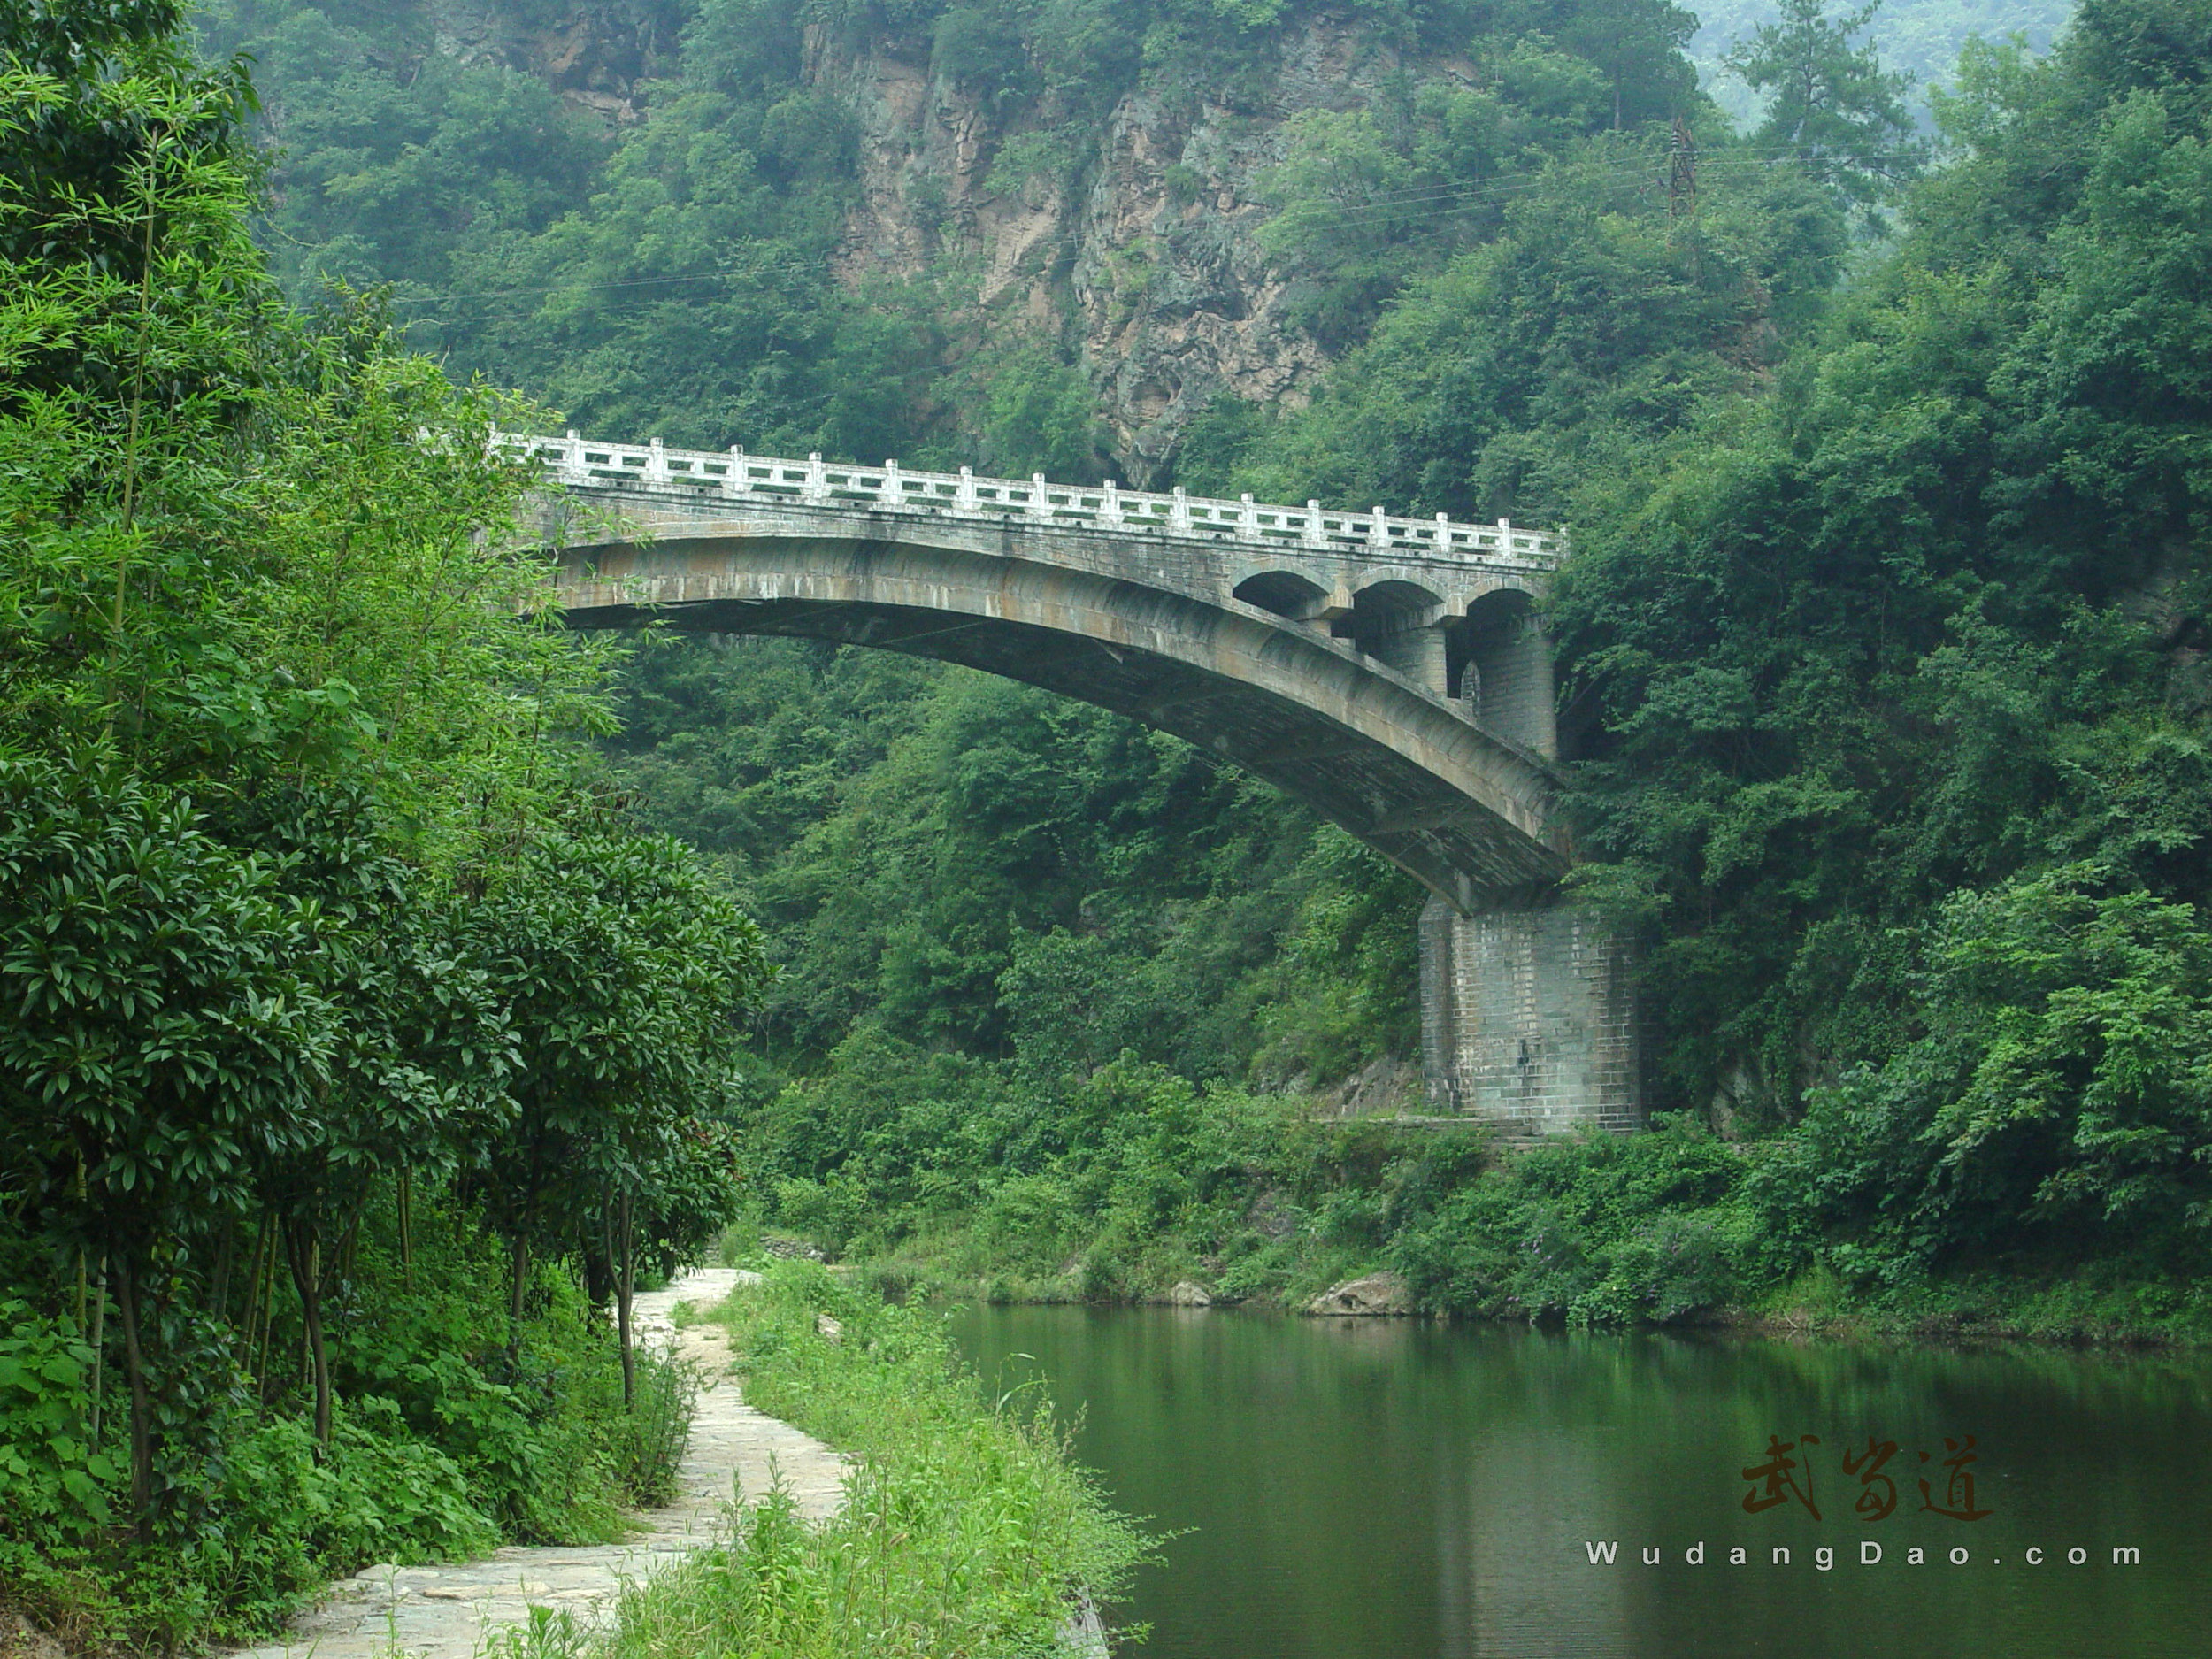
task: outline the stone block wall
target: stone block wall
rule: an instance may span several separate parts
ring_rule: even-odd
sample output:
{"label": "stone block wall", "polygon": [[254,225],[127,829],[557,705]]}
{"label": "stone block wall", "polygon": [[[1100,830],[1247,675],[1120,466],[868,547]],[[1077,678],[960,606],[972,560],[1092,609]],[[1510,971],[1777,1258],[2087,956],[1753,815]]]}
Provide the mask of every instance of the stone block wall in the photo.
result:
{"label": "stone block wall", "polygon": [[1544,1135],[1587,1126],[1625,1132],[1643,1126],[1641,1044],[1630,953],[1624,941],[1583,908],[1553,900],[1463,914],[1432,898],[1421,917],[1419,936],[1424,1066],[1434,1110],[1490,1120],[1509,1135]]}
{"label": "stone block wall", "polygon": [[1553,654],[1549,643],[1527,610],[1525,596],[1517,594],[1493,596],[1509,602],[1502,605],[1486,603],[1470,618],[1468,659],[1462,694],[1477,720],[1489,730],[1546,757],[1557,757]]}

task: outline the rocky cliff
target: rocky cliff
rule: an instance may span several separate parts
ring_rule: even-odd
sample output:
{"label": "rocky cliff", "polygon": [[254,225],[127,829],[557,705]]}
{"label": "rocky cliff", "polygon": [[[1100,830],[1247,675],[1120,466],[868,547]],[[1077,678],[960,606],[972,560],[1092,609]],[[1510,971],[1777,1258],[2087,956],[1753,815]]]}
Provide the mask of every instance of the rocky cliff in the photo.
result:
{"label": "rocky cliff", "polygon": [[[1263,42],[1248,44],[1217,85],[1191,64],[1149,65],[1073,119],[1067,97],[1007,97],[944,72],[931,28],[814,22],[803,25],[800,80],[847,110],[857,136],[855,190],[833,270],[845,284],[929,276],[965,326],[954,331],[962,350],[1007,342],[1016,334],[1050,339],[1076,356],[1094,388],[1118,464],[1130,482],[1153,480],[1187,422],[1223,392],[1261,403],[1302,401],[1325,360],[1319,346],[1286,318],[1287,282],[1255,235],[1270,214],[1266,179],[1286,153],[1286,126],[1305,110],[1350,108],[1431,76],[1472,80],[1473,67],[1457,58],[1410,62],[1346,9],[1293,4]],[[440,47],[464,58],[526,69],[618,126],[649,119],[650,78],[673,73],[686,7],[673,0],[609,0],[530,10],[521,0],[449,0],[440,9]]]}
{"label": "rocky cliff", "polygon": [[[878,275],[916,276],[937,263],[968,273],[969,294],[989,327],[1060,331],[1078,345],[1127,477],[1141,485],[1157,470],[1186,422],[1223,391],[1258,403],[1302,400],[1324,360],[1314,341],[1286,320],[1286,280],[1260,249],[1255,232],[1269,216],[1265,179],[1284,155],[1286,123],[1306,109],[1354,107],[1407,69],[1395,50],[1370,40],[1349,15],[1318,6],[1292,18],[1263,75],[1240,77],[1237,88],[1141,83],[1122,94],[1071,165],[1021,166],[1024,141],[1051,131],[1038,111],[1005,117],[973,91],[932,70],[927,43],[885,35],[852,44],[810,39],[806,75],[849,102],[860,127],[859,201],[850,216],[838,271],[850,283]],[[1418,73],[1468,73],[1463,64],[1411,65]]]}

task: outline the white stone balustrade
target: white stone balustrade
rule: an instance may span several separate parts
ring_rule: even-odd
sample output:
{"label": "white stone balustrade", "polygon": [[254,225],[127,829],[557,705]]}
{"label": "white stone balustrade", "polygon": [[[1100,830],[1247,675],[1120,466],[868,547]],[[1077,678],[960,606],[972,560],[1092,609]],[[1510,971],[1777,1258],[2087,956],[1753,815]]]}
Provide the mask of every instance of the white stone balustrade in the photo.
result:
{"label": "white stone balustrade", "polygon": [[643,446],[588,442],[572,432],[563,438],[501,434],[500,447],[534,456],[563,487],[620,488],[740,499],[755,495],[856,511],[941,514],[967,518],[1011,516],[1062,526],[1205,541],[1233,541],[1415,562],[1509,564],[1540,572],[1553,570],[1568,550],[1563,534],[1514,526],[1505,519],[1490,524],[1392,516],[1379,505],[1367,514],[1326,511],[1312,500],[1299,507],[1191,496],[1179,488],[1166,495],[1127,490],[1110,480],[1099,487],[1051,484],[1040,474],[1025,480],[908,470],[895,461],[867,466],[751,455],[741,449],[712,452],[670,449],[657,438]]}

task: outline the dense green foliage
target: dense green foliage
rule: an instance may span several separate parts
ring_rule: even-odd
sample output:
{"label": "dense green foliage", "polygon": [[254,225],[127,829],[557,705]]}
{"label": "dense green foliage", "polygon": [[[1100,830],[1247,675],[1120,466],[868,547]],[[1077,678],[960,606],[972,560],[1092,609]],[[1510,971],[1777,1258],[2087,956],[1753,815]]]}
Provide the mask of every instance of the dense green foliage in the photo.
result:
{"label": "dense green foliage", "polygon": [[[1943,116],[1961,153],[1908,200],[1904,244],[1860,284],[1766,399],[1732,409],[1600,483],[1557,611],[1579,684],[1601,711],[1580,789],[1610,863],[1590,889],[1648,922],[1671,1093],[1701,1106],[1717,1087],[1755,1118],[1786,1120],[1863,1064],[1922,1103],[1892,1129],[1928,1141],[1936,1186],[1968,1157],[2017,1158],[2016,1195],[2062,1172],[2067,1143],[2112,1132],[2161,1133],[2155,1089],[2099,1106],[2023,1092],[1964,1146],[1931,1089],[1904,1084],[1961,1005],[2032,1016],[2070,983],[2101,994],[2125,952],[2017,933],[2038,905],[2091,933],[2201,925],[2204,703],[2195,690],[2208,426],[2201,371],[2206,59],[2177,50],[2173,7],[2094,4],[2048,62],[1985,53]],[[2130,1218],[2128,1239],[2196,1248],[2196,1202],[2181,1195]],[[2009,1240],[2092,1243],[2073,1209],[2007,1205]],[[1923,1256],[1976,1242],[1964,1226],[1940,1229]],[[2054,1139],[2050,1110],[2084,1121]]]}
{"label": "dense green foliage", "polygon": [[1090,1482],[1070,1463],[1061,1432],[1041,1414],[989,1399],[943,1333],[941,1315],[889,1305],[806,1263],[773,1266],[761,1287],[741,1290],[712,1316],[728,1325],[749,1402],[842,1448],[856,1460],[843,1509],[818,1529],[802,1523],[782,1493],[742,1513],[735,1538],[657,1574],[624,1596],[613,1628],[593,1640],[571,1621],[539,1625],[516,1649],[529,1659],[726,1652],[872,1659],[876,1656],[1048,1653],[1083,1593],[1113,1595],[1142,1552],[1136,1532],[1105,1509]]}
{"label": "dense green foliage", "polygon": [[[1217,402],[1170,464],[1195,487],[1567,523],[1578,549],[1554,601],[1586,898],[1646,941],[1660,1101],[1720,1137],[1696,1182],[1574,1210],[1570,1290],[1532,1290],[1561,1201],[1541,1160],[1413,1181],[1368,1170],[1369,1256],[1398,1262],[1441,1305],[1624,1317],[1830,1282],[1909,1302],[1989,1271],[2034,1277],[2091,1261],[2116,1284],[2191,1270],[2202,1256],[2201,868],[2206,65],[2198,0],[2097,0],[2047,58],[1975,45],[1947,79],[1932,149],[1894,66],[1925,65],[1925,14],[1780,7],[1736,18],[1737,70],[1768,94],[1740,135],[1693,89],[1685,14],[1661,4],[1366,9],[1371,41],[1460,55],[1472,76],[1405,76],[1358,107],[1306,114],[1287,130],[1263,238],[1305,332],[1339,359],[1308,409]],[[782,975],[754,1026],[764,1059],[735,1111],[761,1172],[757,1218],[830,1244],[1041,1285],[1104,1240],[1125,1290],[1235,1254],[1235,1225],[1111,1199],[1141,1105],[1094,1108],[1094,1080],[1149,1064],[1201,1086],[1196,1110],[1232,1143],[1254,1092],[1380,1078],[1409,1048],[1409,887],[1299,814],[1168,741],[1013,689],[850,653],[767,644],[649,652],[629,673],[611,765],[651,820],[708,850],[764,921]],[[846,40],[926,41],[933,74],[980,97],[1010,134],[998,170],[1079,186],[1099,162],[1100,113],[1129,88],[1244,108],[1277,65],[1295,8],[1206,5],[800,8],[706,0],[635,10],[638,119],[595,134],[509,71],[445,64],[411,81],[418,13],[234,6],[215,27],[262,50],[284,162],[275,219],[288,269],[383,278],[442,347],[564,403],[577,421],[709,443],[1102,471],[1068,317],[1018,330],[975,306],[951,227],[925,277],[883,289],[818,280],[854,195],[860,134],[796,50],[803,20]],[[405,184],[432,154],[472,157],[486,188],[434,223],[399,216],[462,198]],[[1699,1298],[1651,1290],[1629,1258],[1697,1240]],[[1310,1242],[1250,1281],[1283,1294],[1336,1246]],[[1295,1204],[1301,1240],[1338,1239],[1317,1187]],[[1027,1243],[991,1206],[1049,1193]],[[1230,1187],[1294,1192],[1256,1152]]]}
{"label": "dense green foliage", "polygon": [[[179,7],[53,0],[0,18],[0,1586],[82,1644],[176,1646],[265,1628],[300,1591],[374,1557],[468,1555],[506,1537],[606,1537],[624,1502],[665,1488],[680,1381],[628,1352],[626,1309],[636,1273],[718,1235],[736,1197],[728,1139],[711,1118],[731,1088],[734,1008],[764,977],[755,933],[684,849],[622,830],[583,777],[581,737],[606,726],[605,653],[518,615],[541,580],[511,527],[525,475],[487,442],[513,404],[396,350],[374,309],[342,295],[311,317],[287,304],[247,233],[258,162],[242,132],[253,99],[241,68],[203,69],[181,46]],[[534,1172],[507,1148],[560,1136],[566,1202],[557,1227],[528,1203]]]}
{"label": "dense green foliage", "polygon": [[781,972],[760,1002],[755,1031],[781,1067],[810,1071],[862,1026],[918,1050],[949,1048],[1048,1078],[1102,1064],[1127,1048],[1198,1078],[1334,1079],[1411,1041],[1410,990],[1404,972],[1417,891],[1340,834],[1176,740],[980,675],[944,673],[880,654],[761,641],[649,649],[627,669],[626,726],[611,755],[646,815],[718,859],[768,934]]}

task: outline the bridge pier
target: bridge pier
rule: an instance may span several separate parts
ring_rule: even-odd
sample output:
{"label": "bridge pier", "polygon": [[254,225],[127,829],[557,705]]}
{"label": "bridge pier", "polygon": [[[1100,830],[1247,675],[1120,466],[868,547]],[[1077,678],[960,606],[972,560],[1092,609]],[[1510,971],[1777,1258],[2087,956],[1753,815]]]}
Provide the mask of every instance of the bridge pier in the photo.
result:
{"label": "bridge pier", "polygon": [[1624,941],[1585,907],[1540,897],[1464,913],[1432,897],[1419,918],[1418,941],[1424,1071],[1432,1110],[1489,1121],[1508,1135],[1533,1136],[1589,1128],[1626,1131],[1642,1127],[1640,1035],[1629,950]]}

